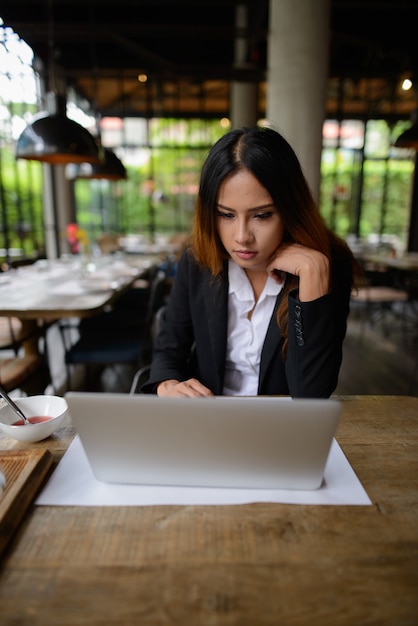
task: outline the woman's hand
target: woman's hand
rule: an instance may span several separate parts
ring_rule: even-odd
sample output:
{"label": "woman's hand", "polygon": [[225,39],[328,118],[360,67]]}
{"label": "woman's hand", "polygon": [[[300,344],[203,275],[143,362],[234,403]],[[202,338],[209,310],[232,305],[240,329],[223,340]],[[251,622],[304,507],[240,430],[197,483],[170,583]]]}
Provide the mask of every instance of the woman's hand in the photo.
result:
{"label": "woman's hand", "polygon": [[167,380],[160,383],[157,388],[157,395],[161,397],[204,397],[213,396],[211,390],[206,387],[196,379],[193,378],[186,381],[180,382],[176,380]]}
{"label": "woman's hand", "polygon": [[269,275],[279,283],[283,281],[282,271],[299,277],[299,301],[311,301],[321,297],[329,292],[330,287],[329,266],[328,258],[322,253],[307,247],[294,243],[292,244],[285,244],[279,247],[266,268]]}

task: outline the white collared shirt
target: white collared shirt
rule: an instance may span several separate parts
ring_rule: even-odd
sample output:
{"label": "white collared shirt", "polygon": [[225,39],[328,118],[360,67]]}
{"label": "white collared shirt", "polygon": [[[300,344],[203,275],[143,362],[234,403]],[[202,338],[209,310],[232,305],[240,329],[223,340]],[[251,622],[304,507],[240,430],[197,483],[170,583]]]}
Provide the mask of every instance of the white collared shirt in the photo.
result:
{"label": "white collared shirt", "polygon": [[[244,270],[230,259],[229,264],[228,325],[228,332],[224,386],[223,395],[238,395],[242,396],[257,395],[261,354],[262,348],[278,294],[284,286],[277,283],[269,276],[256,304],[252,286]],[[253,310],[251,319],[248,319],[248,313]]]}

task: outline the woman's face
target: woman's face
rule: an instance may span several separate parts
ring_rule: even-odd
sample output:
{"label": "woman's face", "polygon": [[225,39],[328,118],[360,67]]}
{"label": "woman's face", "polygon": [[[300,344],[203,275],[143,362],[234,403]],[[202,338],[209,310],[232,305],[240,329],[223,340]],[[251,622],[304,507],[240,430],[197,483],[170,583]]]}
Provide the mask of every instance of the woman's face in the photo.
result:
{"label": "woman's face", "polygon": [[269,193],[248,170],[241,170],[225,179],[219,188],[217,203],[217,214],[216,223],[219,236],[228,254],[241,267],[248,270],[264,270],[271,256],[282,242],[284,234],[284,223],[273,202]]}

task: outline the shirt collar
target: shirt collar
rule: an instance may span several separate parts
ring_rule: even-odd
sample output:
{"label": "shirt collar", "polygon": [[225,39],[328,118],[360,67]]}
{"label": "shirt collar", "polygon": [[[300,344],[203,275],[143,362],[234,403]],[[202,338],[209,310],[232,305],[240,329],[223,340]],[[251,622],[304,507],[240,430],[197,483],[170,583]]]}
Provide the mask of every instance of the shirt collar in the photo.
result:
{"label": "shirt collar", "polygon": [[[254,300],[254,296],[251,284],[244,270],[233,261],[230,258],[228,265],[229,294],[235,294],[239,300]],[[269,296],[277,296],[283,288],[283,284],[279,284],[268,275],[265,286],[262,293]]]}

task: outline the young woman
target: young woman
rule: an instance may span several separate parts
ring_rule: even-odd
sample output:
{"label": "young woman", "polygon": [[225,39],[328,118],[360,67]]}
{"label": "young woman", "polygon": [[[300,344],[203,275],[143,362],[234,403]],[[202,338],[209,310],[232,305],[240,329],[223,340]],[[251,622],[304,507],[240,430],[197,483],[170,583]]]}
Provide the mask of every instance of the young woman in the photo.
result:
{"label": "young woman", "polygon": [[355,265],[354,259],[347,245],[327,228],[314,202],[295,153],[286,140],[273,129],[256,127],[233,130],[225,135],[212,147],[202,169],[193,229],[190,241],[181,256],[162,327],[156,340],[149,380],[140,390],[146,393],[156,393],[161,396],[262,395],[289,395],[293,397],[329,397],[336,388],[341,361]]}

